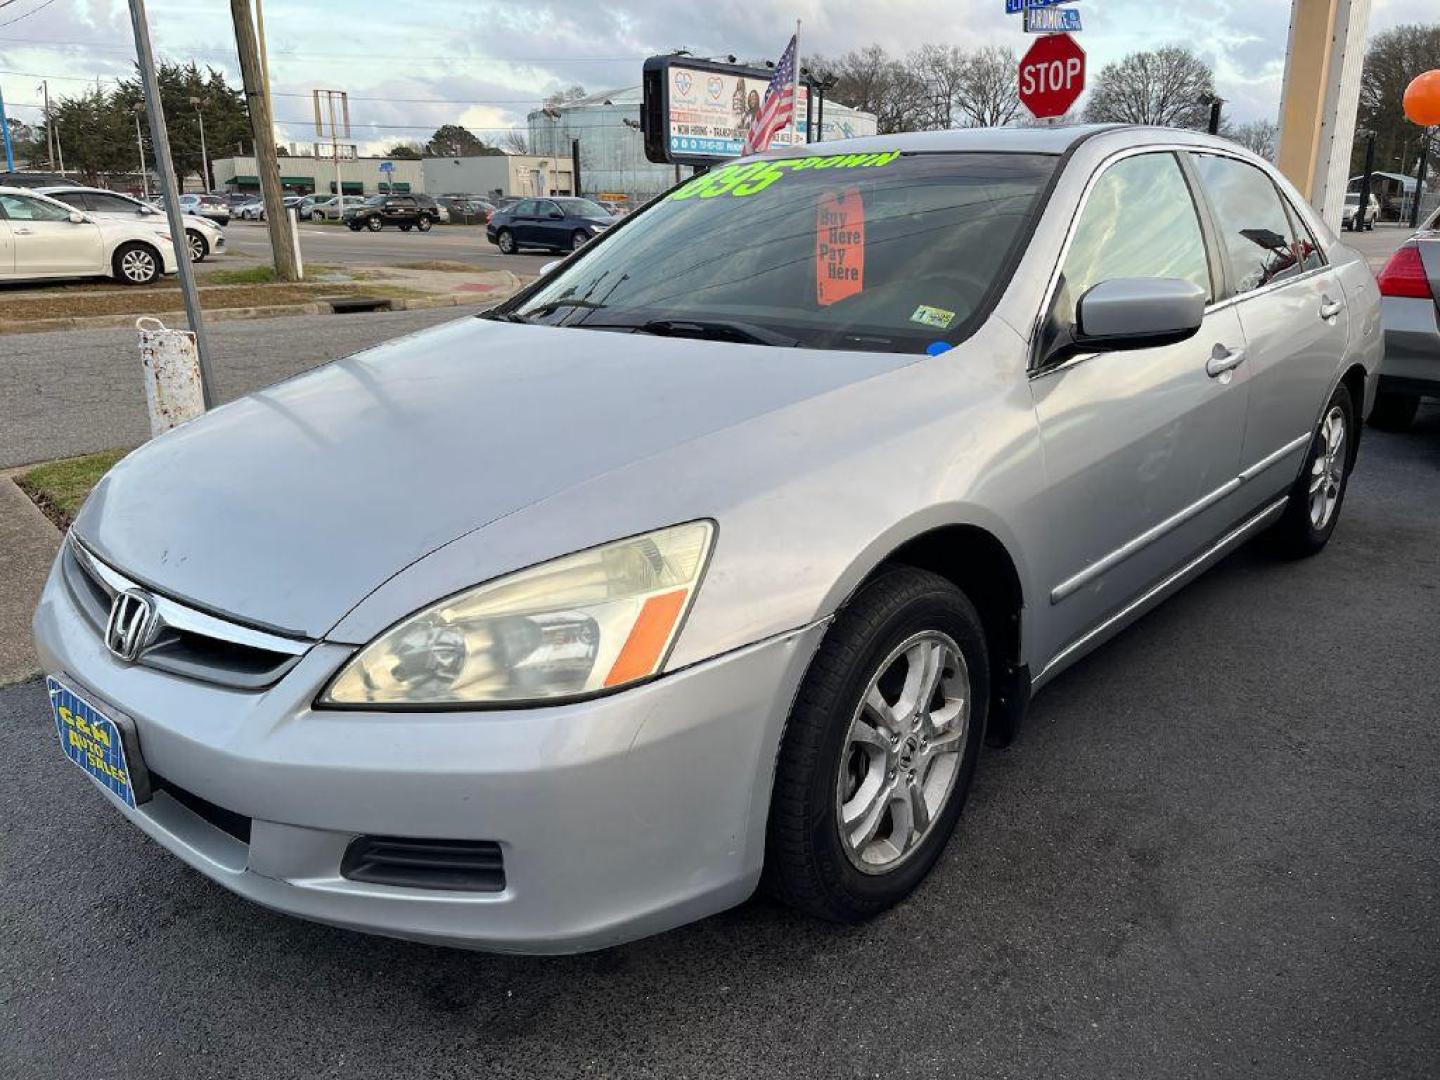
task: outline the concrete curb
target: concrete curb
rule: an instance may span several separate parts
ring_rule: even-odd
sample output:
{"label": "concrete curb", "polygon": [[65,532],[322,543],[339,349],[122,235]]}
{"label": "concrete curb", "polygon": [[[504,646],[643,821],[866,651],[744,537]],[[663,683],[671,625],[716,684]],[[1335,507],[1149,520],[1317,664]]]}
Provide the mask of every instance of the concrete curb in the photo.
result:
{"label": "concrete curb", "polygon": [[33,649],[30,626],[31,618],[61,539],[61,534],[10,478],[0,476],[0,590],[0,687],[25,680],[39,673],[39,663]]}

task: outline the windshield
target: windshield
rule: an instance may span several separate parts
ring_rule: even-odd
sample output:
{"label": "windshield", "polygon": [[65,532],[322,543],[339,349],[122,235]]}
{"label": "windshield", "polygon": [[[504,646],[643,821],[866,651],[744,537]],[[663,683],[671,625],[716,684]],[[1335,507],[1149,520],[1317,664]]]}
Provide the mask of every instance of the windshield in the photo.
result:
{"label": "windshield", "polygon": [[570,327],[699,336],[827,349],[923,352],[941,342],[953,345],[974,330],[992,292],[1003,287],[1011,252],[1024,238],[1026,224],[1059,159],[1049,155],[990,153],[889,153],[735,162],[692,179],[583,250],[553,281],[496,311],[496,317]]}
{"label": "windshield", "polygon": [[600,205],[588,199],[580,198],[555,198],[554,202],[558,203],[568,216],[608,218],[610,214]]}
{"label": "windshield", "polygon": [[1350,194],[1345,197],[1345,205],[1358,205],[1359,201],[1359,197],[1358,194]]}

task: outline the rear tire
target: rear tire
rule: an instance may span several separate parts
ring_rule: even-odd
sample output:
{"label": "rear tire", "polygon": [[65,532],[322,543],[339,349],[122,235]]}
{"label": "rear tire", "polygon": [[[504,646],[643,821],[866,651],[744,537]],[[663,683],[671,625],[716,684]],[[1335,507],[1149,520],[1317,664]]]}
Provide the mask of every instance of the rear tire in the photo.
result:
{"label": "rear tire", "polygon": [[163,275],[163,264],[159,251],[145,243],[132,242],[123,245],[117,249],[112,259],[112,269],[115,278],[123,284],[141,286],[153,284]]}
{"label": "rear tire", "polygon": [[1348,388],[1341,383],[1327,404],[1314,434],[1300,473],[1292,487],[1281,518],[1272,529],[1272,537],[1278,553],[1291,558],[1309,557],[1324,549],[1338,521],[1355,455],[1356,437],[1355,409]]}
{"label": "rear tire", "polygon": [[1401,432],[1408,430],[1413,422],[1418,410],[1420,399],[1418,395],[1398,393],[1391,391],[1381,391],[1377,395],[1368,423],[1372,426],[1384,431]]}
{"label": "rear tire", "polygon": [[432,227],[432,221],[427,217],[422,217],[417,223],[417,228],[422,232],[428,232]]}
{"label": "rear tire", "polygon": [[814,916],[838,922],[859,922],[897,904],[924,879],[943,851],[968,794],[984,733],[989,690],[989,664],[983,627],[973,605],[950,582],[928,571],[896,566],[865,586],[840,612],[817,651],[795,700],[778,757],[768,825],[764,884],[778,900]]}

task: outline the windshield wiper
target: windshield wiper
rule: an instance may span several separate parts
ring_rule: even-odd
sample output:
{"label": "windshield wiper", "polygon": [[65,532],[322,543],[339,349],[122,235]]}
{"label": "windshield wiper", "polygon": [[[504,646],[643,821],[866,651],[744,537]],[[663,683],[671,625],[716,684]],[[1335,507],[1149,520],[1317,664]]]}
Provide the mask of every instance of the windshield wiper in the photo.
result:
{"label": "windshield wiper", "polygon": [[541,304],[527,311],[527,316],[542,316],[550,314],[561,308],[580,308],[594,310],[605,308],[606,304],[581,297],[566,297]]}
{"label": "windshield wiper", "polygon": [[664,336],[684,337],[705,340],[726,341],[784,347],[794,347],[800,344],[798,339],[749,323],[723,320],[655,319],[638,324],[633,328],[635,332]]}

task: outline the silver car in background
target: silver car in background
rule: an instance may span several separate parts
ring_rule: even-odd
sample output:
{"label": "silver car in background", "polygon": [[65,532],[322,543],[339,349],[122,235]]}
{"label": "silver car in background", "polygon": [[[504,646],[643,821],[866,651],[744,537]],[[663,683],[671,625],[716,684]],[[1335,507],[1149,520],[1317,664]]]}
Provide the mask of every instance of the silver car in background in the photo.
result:
{"label": "silver car in background", "polygon": [[[38,188],[40,192],[83,212],[94,218],[121,221],[136,220],[153,226],[156,232],[169,236],[167,219],[163,211],[148,203],[122,193],[86,186],[55,186]],[[192,262],[202,262],[211,255],[223,254],[225,250],[225,235],[222,228],[207,218],[188,213],[182,216]]]}
{"label": "silver car in background", "polygon": [[1012,740],[1033,692],[1226,554],[1262,532],[1287,556],[1318,553],[1335,530],[1380,358],[1379,293],[1363,259],[1338,241],[1275,169],[1227,141],[1178,130],[1103,127],[948,131],[824,143],[729,164],[679,185],[496,309],[372,349],[223,406],[132,453],[95,488],[58,556],[33,622],[62,748],[132,823],[203,874],[264,905],[323,922],[407,938],[496,950],[558,952],[598,948],[666,929],[741,902],[759,886],[819,918],[857,922],[901,901],[940,858],[970,790],[982,743]]}
{"label": "silver car in background", "polygon": [[1377,281],[1383,297],[1384,358],[1380,372],[1379,392],[1370,421],[1378,427],[1398,431],[1407,429],[1414,420],[1422,397],[1440,397],[1440,208],[1390,256]]}

